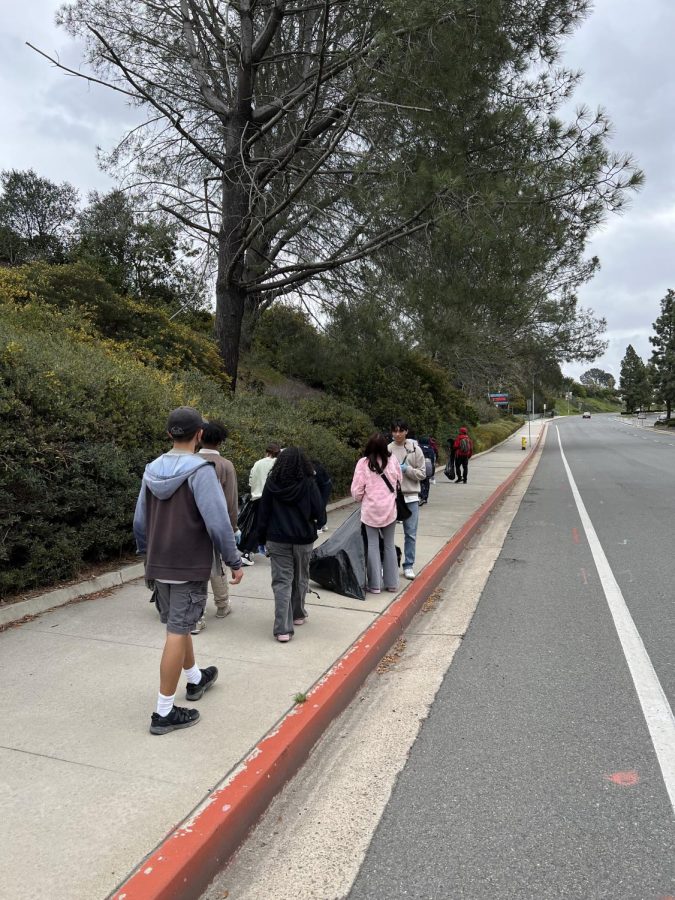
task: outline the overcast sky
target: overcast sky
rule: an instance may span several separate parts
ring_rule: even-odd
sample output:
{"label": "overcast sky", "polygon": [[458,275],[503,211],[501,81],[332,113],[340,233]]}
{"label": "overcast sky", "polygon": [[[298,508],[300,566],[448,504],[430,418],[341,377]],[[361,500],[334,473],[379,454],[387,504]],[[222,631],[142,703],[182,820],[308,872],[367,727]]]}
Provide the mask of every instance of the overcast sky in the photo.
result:
{"label": "overcast sky", "polygon": [[[648,338],[662,298],[669,287],[675,287],[672,261],[675,256],[675,120],[673,113],[675,70],[669,62],[675,30],[675,2],[668,0],[597,0],[594,12],[565,46],[564,63],[585,73],[574,103],[606,108],[614,124],[613,149],[633,153],[646,175],[646,186],[623,215],[611,217],[590,243],[589,252],[600,257],[602,269],[580,293],[581,303],[608,319],[608,354],[593,364],[612,372],[618,379],[620,363],[629,342],[646,361],[651,353]],[[52,26],[57,3],[51,0],[0,0],[0,121],[2,125],[0,168],[31,168],[55,181],[70,181],[85,195],[91,189],[107,189],[112,182],[97,167],[96,148],[110,149],[137,116],[118,95],[64,75],[24,45],[27,40],[77,68],[78,54],[66,34]],[[578,377],[589,364],[569,365],[564,371]]]}

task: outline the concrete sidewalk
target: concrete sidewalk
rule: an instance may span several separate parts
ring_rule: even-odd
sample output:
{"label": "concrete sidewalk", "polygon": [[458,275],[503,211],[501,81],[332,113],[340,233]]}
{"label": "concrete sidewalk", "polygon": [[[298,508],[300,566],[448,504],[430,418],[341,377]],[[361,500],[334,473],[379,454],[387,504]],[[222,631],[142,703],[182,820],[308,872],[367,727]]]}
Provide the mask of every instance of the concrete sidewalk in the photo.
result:
{"label": "concrete sidewalk", "polygon": [[[119,585],[104,596],[59,608],[0,634],[0,669],[5,687],[1,706],[0,759],[2,766],[0,844],[4,850],[0,894],[18,900],[45,896],[53,900],[95,900],[110,894],[143,859],[231,773],[267,733],[292,709],[294,694],[308,691],[397,598],[392,594],[370,595],[361,603],[312,586],[321,596],[308,595],[310,618],[287,646],[272,640],[273,604],[268,561],[256,556],[256,565],[247,569],[242,583],[232,590],[234,614],[223,620],[215,620],[215,608],[209,599],[206,630],[194,638],[198,665],[218,665],[219,684],[198,703],[203,718],[195,728],[161,737],[149,735],[148,726],[155,699],[164,634],[142,581]],[[441,470],[420,515],[416,570],[418,574],[529,454],[521,451],[521,434],[527,434],[527,425],[503,444],[471,461],[467,486],[447,482]],[[329,530],[334,530],[352,510],[343,507],[329,516]],[[533,441],[544,424],[532,422]],[[184,684],[180,684],[177,702],[182,703]],[[411,584],[401,579],[401,592]]]}

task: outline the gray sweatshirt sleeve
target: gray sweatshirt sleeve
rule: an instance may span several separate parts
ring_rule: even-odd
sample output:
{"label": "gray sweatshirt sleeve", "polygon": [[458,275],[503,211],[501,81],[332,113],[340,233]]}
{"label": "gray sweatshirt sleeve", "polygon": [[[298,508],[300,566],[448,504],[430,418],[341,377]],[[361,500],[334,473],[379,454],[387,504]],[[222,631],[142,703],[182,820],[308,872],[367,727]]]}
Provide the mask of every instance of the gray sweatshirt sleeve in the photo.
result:
{"label": "gray sweatshirt sleeve", "polygon": [[214,468],[210,465],[204,465],[197,469],[189,478],[189,482],[195,501],[216,551],[228,567],[234,570],[241,568],[241,558],[236,546],[225,497]]}
{"label": "gray sweatshirt sleeve", "polygon": [[139,556],[146,553],[146,516],[145,505],[146,487],[144,482],[142,482],[136,505],[133,522],[133,531]]}

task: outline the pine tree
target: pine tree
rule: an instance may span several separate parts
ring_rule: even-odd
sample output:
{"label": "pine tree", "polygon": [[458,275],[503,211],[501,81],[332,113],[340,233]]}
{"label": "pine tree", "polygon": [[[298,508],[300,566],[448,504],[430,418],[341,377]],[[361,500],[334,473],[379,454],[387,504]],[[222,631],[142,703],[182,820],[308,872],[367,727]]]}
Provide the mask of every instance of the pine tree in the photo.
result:
{"label": "pine tree", "polygon": [[648,405],[651,399],[651,389],[646,366],[634,349],[632,345],[628,345],[626,352],[621,364],[620,389],[627,412],[632,412]]}
{"label": "pine tree", "polygon": [[651,361],[654,369],[655,390],[658,398],[666,404],[667,418],[670,419],[672,406],[675,401],[675,291],[669,289],[661,302],[661,314],[653,324],[655,335],[649,339],[654,348]]}

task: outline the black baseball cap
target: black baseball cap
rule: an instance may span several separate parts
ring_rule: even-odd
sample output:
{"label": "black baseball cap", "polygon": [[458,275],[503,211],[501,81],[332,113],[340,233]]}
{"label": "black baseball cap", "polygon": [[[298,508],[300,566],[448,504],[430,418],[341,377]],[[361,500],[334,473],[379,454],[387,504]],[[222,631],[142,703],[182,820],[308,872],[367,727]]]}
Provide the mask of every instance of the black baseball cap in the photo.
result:
{"label": "black baseball cap", "polygon": [[199,412],[195,408],[184,406],[173,410],[170,412],[167,423],[167,432],[174,438],[191,437],[199,430],[204,428],[207,423],[203,419]]}

